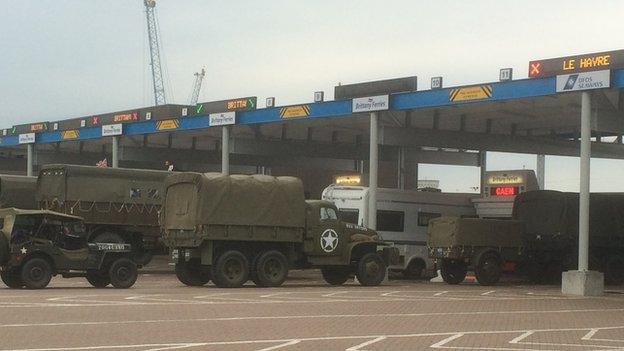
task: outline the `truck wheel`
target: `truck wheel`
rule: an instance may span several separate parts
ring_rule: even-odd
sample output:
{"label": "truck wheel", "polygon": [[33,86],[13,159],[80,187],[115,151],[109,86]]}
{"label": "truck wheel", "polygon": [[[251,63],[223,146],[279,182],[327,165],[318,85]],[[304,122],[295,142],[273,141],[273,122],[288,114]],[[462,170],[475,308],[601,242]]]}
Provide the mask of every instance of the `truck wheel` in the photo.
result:
{"label": "truck wheel", "polygon": [[211,280],[210,267],[206,266],[202,266],[198,260],[192,260],[188,262],[184,262],[176,263],[175,268],[176,277],[177,277],[179,281],[188,286],[202,286],[206,284]]}
{"label": "truck wheel", "polygon": [[126,258],[120,258],[113,262],[109,270],[109,277],[112,285],[116,288],[124,289],[132,287],[135,283],[138,277],[138,273],[137,266],[134,262]]}
{"label": "truck wheel", "polygon": [[52,277],[52,269],[49,263],[44,259],[35,257],[28,260],[22,265],[21,274],[21,280],[26,288],[31,289],[41,289],[46,287],[49,283]]}
{"label": "truck wheel", "polygon": [[87,271],[86,275],[86,279],[93,287],[98,288],[104,288],[110,284],[111,280],[108,274],[104,272],[92,270],[93,271]]}
{"label": "truck wheel", "polygon": [[611,257],[607,259],[604,270],[605,272],[605,282],[610,285],[622,285],[624,282],[624,259],[617,257]]}
{"label": "truck wheel", "polygon": [[443,279],[447,284],[454,285],[458,284],[464,281],[467,271],[467,267],[465,263],[460,261],[453,260],[447,259],[443,259],[441,266],[441,274]]}
{"label": "truck wheel", "polygon": [[149,264],[153,258],[153,253],[144,249],[143,250],[143,251],[135,253],[133,258],[134,260],[138,265],[145,266]]}
{"label": "truck wheel", "polygon": [[328,284],[336,286],[344,284],[350,277],[351,273],[352,273],[350,267],[346,266],[334,266],[332,267],[325,267],[321,268],[321,272],[324,279]]}
{"label": "truck wheel", "polygon": [[271,250],[260,255],[255,266],[255,274],[259,284],[257,285],[264,287],[276,287],[282,285],[286,279],[288,274],[288,262],[286,257],[280,252],[275,250]]}
{"label": "truck wheel", "polygon": [[21,278],[19,272],[15,269],[11,269],[9,270],[0,272],[0,277],[1,279],[7,287],[14,289],[18,289],[24,286],[24,285],[21,280]]}
{"label": "truck wheel", "polygon": [[499,280],[502,274],[502,269],[500,260],[497,254],[491,253],[486,253],[480,258],[475,271],[476,278],[479,284],[486,286],[496,284]]}
{"label": "truck wheel", "polygon": [[220,255],[213,267],[213,271],[212,273],[214,284],[221,288],[237,288],[242,286],[249,278],[249,264],[247,259],[241,252],[234,250],[227,251]]}
{"label": "truck wheel", "polygon": [[422,278],[423,274],[422,274],[425,267],[422,261],[415,259],[410,261],[408,265],[402,272],[403,277],[407,279],[418,279]]}
{"label": "truck wheel", "polygon": [[356,273],[356,277],[362,286],[379,286],[385,277],[386,273],[386,266],[382,258],[379,254],[375,253],[366,253],[358,262]]}

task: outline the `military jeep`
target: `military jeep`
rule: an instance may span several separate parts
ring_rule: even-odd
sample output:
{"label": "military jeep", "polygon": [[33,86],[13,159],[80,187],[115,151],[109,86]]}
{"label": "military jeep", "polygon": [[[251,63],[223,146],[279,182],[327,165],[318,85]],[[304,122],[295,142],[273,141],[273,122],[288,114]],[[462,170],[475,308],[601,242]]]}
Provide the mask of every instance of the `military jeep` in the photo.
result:
{"label": "military jeep", "polygon": [[10,208],[0,210],[0,278],[10,288],[42,289],[48,285],[52,277],[59,274],[65,278],[78,277],[85,277],[89,283],[95,287],[102,288],[111,284],[116,288],[130,288],[137,280],[137,265],[131,258],[131,246],[127,244],[111,243],[88,243],[82,218],[45,210],[25,210]]}

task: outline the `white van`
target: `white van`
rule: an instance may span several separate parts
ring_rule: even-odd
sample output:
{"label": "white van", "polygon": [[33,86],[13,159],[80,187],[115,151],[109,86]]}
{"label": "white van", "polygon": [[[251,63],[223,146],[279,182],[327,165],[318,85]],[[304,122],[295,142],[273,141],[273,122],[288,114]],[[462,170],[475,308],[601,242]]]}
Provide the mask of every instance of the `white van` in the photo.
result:
{"label": "white van", "polygon": [[[394,243],[401,253],[401,260],[399,265],[389,267],[393,270],[402,272],[406,277],[414,278],[435,276],[435,268],[433,260],[428,258],[427,241],[427,228],[430,219],[445,215],[472,217],[476,215],[471,199],[479,196],[478,194],[456,193],[444,193],[437,191],[422,191],[378,188],[377,195],[377,231],[383,240]],[[322,192],[322,199],[333,202],[339,210],[339,215],[344,221],[366,226],[368,213],[368,187],[331,185]]]}

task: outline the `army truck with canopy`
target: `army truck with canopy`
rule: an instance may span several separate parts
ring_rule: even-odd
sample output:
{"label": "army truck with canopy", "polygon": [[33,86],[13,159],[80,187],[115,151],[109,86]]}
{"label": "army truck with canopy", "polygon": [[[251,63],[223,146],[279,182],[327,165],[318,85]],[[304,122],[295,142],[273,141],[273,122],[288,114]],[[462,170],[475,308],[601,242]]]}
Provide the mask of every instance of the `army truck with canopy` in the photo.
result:
{"label": "army truck with canopy", "polygon": [[66,278],[77,277],[85,277],[94,287],[104,287],[110,284],[117,288],[130,288],[137,280],[137,265],[131,258],[131,248],[129,244],[107,243],[87,243],[84,223],[81,218],[45,210],[25,210],[8,208],[0,210],[0,278],[9,288],[19,288],[40,289],[46,287],[53,276],[59,274]]}
{"label": "army truck with canopy", "polygon": [[7,208],[12,207],[24,209],[36,209],[37,207],[35,197],[37,177],[33,177],[12,175],[0,175],[0,208]]}
{"label": "army truck with canopy", "polygon": [[[496,220],[445,218],[431,220],[429,228],[429,255],[439,261],[443,279],[448,283],[456,284],[464,280],[467,269],[473,268],[479,283],[487,285],[496,283],[503,270],[527,273],[533,282],[551,281],[561,277],[561,272],[577,268],[578,246],[578,217],[579,194],[554,191],[530,191],[518,195],[514,201],[512,221]],[[608,193],[592,193],[590,197],[590,238],[589,243],[590,269],[604,271],[606,284],[620,285],[624,282],[624,194]]]}
{"label": "army truck with canopy", "polygon": [[137,262],[145,264],[150,260],[152,250],[157,246],[160,236],[160,227],[158,221],[158,213],[162,205],[165,179],[171,172],[148,170],[108,168],[72,165],[46,165],[41,168],[37,183],[36,199],[40,208],[83,217],[90,242],[111,242],[131,244],[135,253]]}
{"label": "army truck with canopy", "polygon": [[249,278],[258,286],[279,286],[286,280],[289,269],[320,268],[324,279],[330,284],[341,285],[355,274],[362,285],[379,285],[385,277],[387,264],[399,256],[395,248],[386,247],[378,253],[378,248],[384,246],[373,230],[337,220],[337,208],[328,201],[305,201],[302,181],[293,177],[276,177],[261,175],[240,175],[224,176],[220,174],[178,173],[168,177],[166,183],[166,196],[162,214],[164,242],[172,249],[172,256],[176,263],[176,273],[180,281],[187,285],[205,285],[211,278],[218,287],[241,287]]}

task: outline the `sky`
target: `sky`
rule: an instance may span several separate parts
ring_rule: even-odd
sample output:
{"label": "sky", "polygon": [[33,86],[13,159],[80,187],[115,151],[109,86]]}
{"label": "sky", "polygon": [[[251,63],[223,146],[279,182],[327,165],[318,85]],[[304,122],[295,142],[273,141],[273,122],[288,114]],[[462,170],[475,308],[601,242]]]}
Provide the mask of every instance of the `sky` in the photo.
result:
{"label": "sky", "polygon": [[[513,67],[515,79],[526,78],[529,60],[624,48],[623,0],[584,1],[572,0],[526,1],[482,0],[467,1],[371,0],[312,1],[282,0],[253,1],[157,0],[157,9],[166,73],[167,99],[169,103],[188,103],[195,73],[203,67],[207,73],[199,101],[208,101],[242,96],[275,97],[278,105],[312,101],[313,91],[324,90],[328,99],[333,99],[333,88],[338,82],[347,83],[406,76],[417,75],[422,89],[426,89],[432,76],[444,76],[445,86],[497,81],[500,67]],[[142,0],[3,0],[0,15],[0,127],[39,121],[55,120],[152,105],[153,100],[144,8]],[[439,179],[444,190],[463,191],[478,183],[478,168],[420,165],[420,178]],[[578,190],[578,159],[566,157],[546,157],[546,187],[561,190]],[[592,160],[592,191],[624,191],[624,161]],[[489,153],[488,169],[534,169],[535,156]]]}

